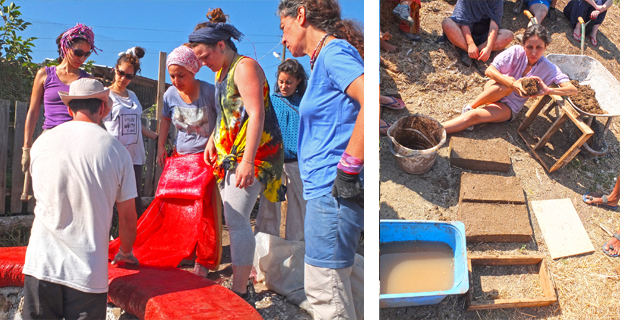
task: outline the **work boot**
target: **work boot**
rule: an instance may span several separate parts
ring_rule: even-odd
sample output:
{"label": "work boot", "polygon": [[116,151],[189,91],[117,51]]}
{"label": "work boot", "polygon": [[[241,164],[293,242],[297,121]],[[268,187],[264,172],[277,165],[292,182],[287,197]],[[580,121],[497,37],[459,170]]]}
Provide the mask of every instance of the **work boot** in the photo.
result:
{"label": "work boot", "polygon": [[256,308],[255,304],[256,302],[256,295],[254,287],[252,278],[248,278],[247,290],[245,294],[241,294],[236,292],[234,293],[236,294],[243,299],[254,308]]}
{"label": "work boot", "polygon": [[414,42],[421,41],[421,37],[417,34],[416,34],[405,32],[399,29],[399,32],[405,37],[409,40],[414,41]]}
{"label": "work boot", "polygon": [[466,67],[471,67],[473,63],[473,61],[471,57],[469,57],[468,52],[464,50],[460,49],[460,58],[464,65],[468,66]]}
{"label": "work boot", "polygon": [[550,7],[548,13],[548,17],[549,21],[556,21],[556,11],[554,7]]}
{"label": "work boot", "polygon": [[412,25],[414,24],[414,20],[411,18],[410,13],[410,9],[408,5],[399,4],[393,9],[393,13],[400,19],[406,22],[407,24]]}
{"label": "work boot", "polygon": [[523,11],[523,7],[524,5],[523,0],[516,0],[515,5],[513,9],[513,13],[516,14],[521,14]]}

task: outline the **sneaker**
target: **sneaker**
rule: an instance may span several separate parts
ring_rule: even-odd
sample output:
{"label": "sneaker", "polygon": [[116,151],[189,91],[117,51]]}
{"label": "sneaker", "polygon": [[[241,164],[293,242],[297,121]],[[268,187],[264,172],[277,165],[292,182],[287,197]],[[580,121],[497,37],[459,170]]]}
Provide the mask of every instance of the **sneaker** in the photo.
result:
{"label": "sneaker", "polygon": [[556,9],[552,7],[550,7],[548,13],[548,17],[549,21],[556,21]]}
{"label": "sneaker", "polygon": [[234,293],[236,294],[243,299],[254,308],[256,308],[256,293],[253,285],[253,281],[251,277],[249,280],[248,278],[247,290],[245,294],[241,294],[236,292]]}
{"label": "sneaker", "polygon": [[[468,104],[462,108],[461,114],[464,114],[474,109]],[[471,126],[465,129],[467,131],[472,131],[474,130],[474,126]]]}
{"label": "sneaker", "polygon": [[467,51],[460,49],[460,58],[463,63],[464,64],[468,67],[471,67],[473,63],[473,62],[472,58],[470,58]]}
{"label": "sneaker", "polygon": [[406,22],[407,24],[412,25],[414,24],[414,20],[411,18],[410,14],[410,10],[409,6],[400,4],[393,9],[393,13],[400,19]]}
{"label": "sneaker", "polygon": [[197,262],[195,262],[193,270],[194,275],[195,274],[206,278],[209,272],[209,270]]}
{"label": "sneaker", "polygon": [[516,0],[515,5],[513,9],[513,13],[516,14],[521,14],[523,11],[523,7],[524,5],[523,0]]}

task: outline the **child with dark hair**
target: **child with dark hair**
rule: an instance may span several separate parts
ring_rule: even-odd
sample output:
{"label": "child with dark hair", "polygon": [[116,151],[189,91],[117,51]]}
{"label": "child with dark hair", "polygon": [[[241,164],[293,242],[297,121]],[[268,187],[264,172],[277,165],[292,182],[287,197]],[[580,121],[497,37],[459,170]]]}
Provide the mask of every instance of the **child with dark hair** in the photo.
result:
{"label": "child with dark hair", "polygon": [[[287,207],[285,239],[299,241],[304,241],[304,222],[306,202],[303,198],[303,189],[299,169],[297,149],[299,126],[299,106],[307,85],[307,76],[302,65],[296,59],[287,59],[279,65],[276,73],[277,83],[271,96],[271,102],[276,114],[282,134],[284,147],[284,170],[283,181],[286,181],[286,189]],[[270,202],[261,197],[255,228],[255,232],[262,232],[279,236],[281,212],[279,203]]]}
{"label": "child with dark hair", "polygon": [[588,38],[593,46],[597,46],[597,33],[600,26],[603,22],[606,16],[607,11],[613,4],[613,0],[572,0],[567,3],[563,11],[564,14],[570,22],[570,26],[574,26],[573,37],[575,40],[580,41],[581,33],[581,27],[577,17],[582,17],[586,23],[592,20],[594,21],[586,26],[586,32],[589,32]]}
{"label": "child with dark hair", "polygon": [[[462,109],[462,114],[456,118],[443,123],[447,133],[453,133],[461,131],[480,123],[512,121],[521,110],[528,98],[522,86],[521,79],[526,78],[535,78],[538,82],[539,92],[533,96],[552,94],[559,95],[572,95],[577,93],[577,89],[570,83],[568,76],[542,55],[550,41],[550,37],[546,29],[542,25],[536,24],[527,28],[523,36],[522,44],[513,46],[505,50],[496,57],[485,73],[491,79],[485,84],[483,92]],[[549,88],[550,84],[557,84],[559,88]]]}
{"label": "child with dark hair", "polygon": [[106,129],[126,147],[130,154],[133,162],[136,184],[138,195],[135,199],[136,211],[139,219],[143,211],[141,199],[142,193],[142,168],[144,164],[146,155],[142,135],[152,139],[157,139],[157,134],[141,124],[142,107],[136,95],[133,91],[127,89],[128,85],[140,70],[140,60],[145,54],[144,48],[138,47],[133,47],[124,52],[119,53],[119,57],[114,68],[114,80],[109,88],[112,105],[111,112],[103,119],[103,123]]}

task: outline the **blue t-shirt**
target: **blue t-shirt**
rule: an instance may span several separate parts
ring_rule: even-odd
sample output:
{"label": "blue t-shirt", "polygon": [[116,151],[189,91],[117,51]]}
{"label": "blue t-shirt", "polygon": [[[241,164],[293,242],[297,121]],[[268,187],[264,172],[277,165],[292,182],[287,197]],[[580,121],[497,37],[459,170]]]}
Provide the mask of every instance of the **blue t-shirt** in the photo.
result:
{"label": "blue t-shirt", "polygon": [[297,160],[297,147],[299,132],[299,124],[300,118],[299,111],[299,107],[301,100],[301,96],[295,92],[292,96],[285,97],[280,93],[275,93],[271,95],[272,105],[276,114],[283,138],[284,150],[284,157],[285,161],[290,161]]}
{"label": "blue t-shirt", "polygon": [[204,81],[200,81],[200,94],[199,99],[188,104],[181,97],[176,87],[172,86],[167,89],[163,97],[164,106],[162,112],[163,117],[171,120],[173,125],[177,128],[178,132],[175,143],[177,152],[181,154],[193,154],[203,152],[210,136],[215,126],[218,112],[217,108],[215,107],[214,86]]}
{"label": "blue t-shirt", "polygon": [[356,49],[345,40],[335,39],[326,44],[324,48],[320,51],[309,79],[307,89],[301,101],[298,147],[298,158],[301,176],[304,188],[304,199],[309,200],[322,196],[330,192],[337,173],[337,165],[349,142],[360,108],[359,104],[344,92],[355,79],[364,74],[363,60]]}

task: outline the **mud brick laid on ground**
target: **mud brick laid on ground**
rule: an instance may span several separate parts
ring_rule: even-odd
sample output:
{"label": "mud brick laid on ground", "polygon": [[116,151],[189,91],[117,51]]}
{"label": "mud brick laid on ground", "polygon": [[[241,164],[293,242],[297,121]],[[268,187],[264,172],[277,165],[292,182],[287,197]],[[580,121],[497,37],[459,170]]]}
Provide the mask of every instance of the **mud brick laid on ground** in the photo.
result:
{"label": "mud brick laid on ground", "polygon": [[509,172],[511,163],[508,153],[508,148],[497,139],[489,140],[478,140],[459,137],[451,137],[449,146],[450,165],[460,167],[466,169],[485,171]]}
{"label": "mud brick laid on ground", "polygon": [[489,174],[476,174],[464,172],[461,174],[460,195],[460,202],[481,202],[504,203],[525,204],[525,197],[518,178],[514,177],[507,177]]}
{"label": "mud brick laid on ground", "polygon": [[458,218],[465,224],[467,243],[482,242],[529,242],[533,234],[526,204],[507,204],[485,203],[461,202],[459,206]]}

